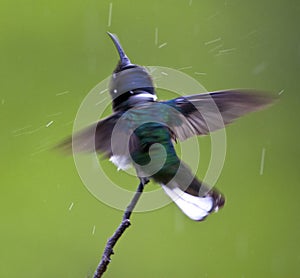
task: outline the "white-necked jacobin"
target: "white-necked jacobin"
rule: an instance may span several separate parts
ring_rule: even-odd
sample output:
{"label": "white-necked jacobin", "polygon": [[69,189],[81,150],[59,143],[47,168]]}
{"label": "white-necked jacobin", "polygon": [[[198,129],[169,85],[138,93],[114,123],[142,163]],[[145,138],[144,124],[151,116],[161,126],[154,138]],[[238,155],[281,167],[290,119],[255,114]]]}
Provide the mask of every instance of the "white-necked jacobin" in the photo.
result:
{"label": "white-necked jacobin", "polygon": [[129,165],[133,165],[140,180],[146,183],[151,179],[161,185],[164,190],[185,214],[192,219],[199,221],[204,220],[206,216],[222,207],[226,201],[224,197],[216,188],[211,188],[200,181],[194,176],[188,166],[184,164],[176,154],[174,147],[175,140],[184,140],[195,135],[205,135],[212,131],[217,130],[232,122],[237,118],[247,113],[262,109],[271,103],[273,98],[268,95],[259,93],[253,90],[226,90],[179,97],[168,101],[157,101],[155,88],[151,77],[146,68],[132,63],[124,51],[115,35],[108,33],[118,51],[120,59],[112,75],[109,87],[109,91],[112,98],[113,114],[89,127],[63,142],[60,146],[69,150],[73,144],[73,150],[77,152],[87,152],[96,151],[105,155],[120,169],[124,169]]}

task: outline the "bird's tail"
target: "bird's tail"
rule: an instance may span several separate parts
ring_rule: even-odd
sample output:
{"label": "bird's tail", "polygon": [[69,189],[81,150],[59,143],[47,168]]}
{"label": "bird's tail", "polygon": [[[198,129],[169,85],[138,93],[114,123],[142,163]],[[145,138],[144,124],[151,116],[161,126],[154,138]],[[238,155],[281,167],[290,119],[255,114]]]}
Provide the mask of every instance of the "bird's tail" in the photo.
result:
{"label": "bird's tail", "polygon": [[[181,179],[182,175],[178,175],[175,177],[166,184],[160,184],[166,193],[187,216],[193,220],[202,221],[210,214],[217,211],[224,206],[225,201],[225,197],[215,188],[210,188],[206,185],[202,183],[194,177],[191,178],[192,182],[187,186],[183,186],[185,181]],[[192,175],[189,169],[185,169],[185,179],[187,175]]]}

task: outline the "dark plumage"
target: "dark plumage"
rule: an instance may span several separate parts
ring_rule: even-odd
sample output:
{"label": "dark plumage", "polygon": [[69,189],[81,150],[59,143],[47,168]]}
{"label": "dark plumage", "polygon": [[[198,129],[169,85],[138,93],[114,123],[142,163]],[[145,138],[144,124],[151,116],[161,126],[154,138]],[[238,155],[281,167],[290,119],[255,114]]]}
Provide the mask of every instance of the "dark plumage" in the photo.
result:
{"label": "dark plumage", "polygon": [[[208,214],[224,206],[225,198],[216,188],[212,189],[198,180],[184,163],[180,161],[175,151],[173,143],[177,140],[184,140],[195,135],[205,135],[211,132],[222,128],[236,119],[248,113],[262,109],[271,104],[274,98],[269,95],[252,90],[229,90],[186,96],[160,102],[155,100],[155,91],[151,79],[142,67],[132,64],[113,35],[109,34],[117,48],[120,56],[120,60],[114,72],[110,87],[110,92],[112,96],[114,113],[110,116],[92,125],[73,137],[73,152],[91,152],[96,151],[109,158],[121,169],[132,163],[136,170],[138,177],[152,179],[156,182],[161,184],[165,191],[181,209],[186,215],[195,220],[203,220]],[[72,146],[72,137],[59,145],[66,150],[70,150]]]}

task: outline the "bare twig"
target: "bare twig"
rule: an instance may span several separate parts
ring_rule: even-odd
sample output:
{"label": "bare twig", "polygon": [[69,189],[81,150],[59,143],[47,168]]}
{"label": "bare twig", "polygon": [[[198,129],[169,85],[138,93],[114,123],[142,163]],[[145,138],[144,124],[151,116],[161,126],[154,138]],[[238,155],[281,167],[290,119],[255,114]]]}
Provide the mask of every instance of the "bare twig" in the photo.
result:
{"label": "bare twig", "polygon": [[110,256],[114,254],[113,249],[115,245],[124,232],[130,225],[130,217],[134,208],[136,205],[143,191],[144,187],[144,185],[148,182],[143,179],[141,179],[139,185],[133,198],[131,202],[126,209],[123,216],[122,222],[114,233],[112,237],[108,239],[106,246],[103,253],[102,258],[95,272],[94,277],[94,278],[98,278],[102,277],[102,276],[106,270],[108,265],[111,261]]}

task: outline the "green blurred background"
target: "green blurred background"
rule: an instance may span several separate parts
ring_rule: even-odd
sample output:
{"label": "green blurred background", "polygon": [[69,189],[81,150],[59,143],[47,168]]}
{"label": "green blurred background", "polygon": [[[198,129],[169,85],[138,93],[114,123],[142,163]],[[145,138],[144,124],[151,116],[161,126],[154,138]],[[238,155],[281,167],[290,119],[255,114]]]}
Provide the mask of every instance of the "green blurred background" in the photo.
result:
{"label": "green blurred background", "polygon": [[[191,221],[173,204],[153,212],[133,214],[133,224],[116,246],[106,277],[300,277],[299,231],[300,227],[299,149],[299,76],[300,68],[299,1],[268,0],[258,1],[219,0],[207,1],[186,0],[182,1],[112,1],[111,26],[108,26],[110,1],[1,1],[0,19],[1,31],[0,41],[1,81],[0,85],[1,157],[1,176],[0,277],[71,277],[91,277],[99,260],[106,241],[120,222],[122,212],[102,204],[87,191],[77,174],[72,157],[65,157],[48,149],[71,132],[73,121],[80,103],[93,86],[110,75],[117,61],[116,51],[105,32],[110,31],[117,34],[132,61],[139,64],[164,66],[179,69],[195,78],[209,90],[215,90],[236,87],[258,88],[280,94],[280,101],[270,109],[244,118],[227,129],[227,155],[225,165],[217,185],[227,196],[227,203],[223,210],[201,223]],[[111,175],[118,175],[120,181],[134,190],[137,180],[111,168]],[[264,173],[260,175],[261,154],[265,147]],[[156,27],[158,31],[158,43],[154,44]],[[204,164],[209,153],[203,152]],[[204,174],[200,169],[197,175],[201,178]],[[200,139],[205,144],[208,139]]]}

